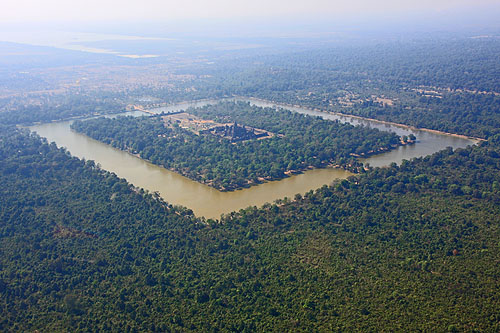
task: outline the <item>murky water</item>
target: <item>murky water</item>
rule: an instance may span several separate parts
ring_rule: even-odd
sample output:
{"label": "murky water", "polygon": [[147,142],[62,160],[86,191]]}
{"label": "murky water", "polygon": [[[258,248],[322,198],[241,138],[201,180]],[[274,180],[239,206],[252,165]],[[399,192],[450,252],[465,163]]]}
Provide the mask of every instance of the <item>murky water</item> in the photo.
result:
{"label": "murky water", "polygon": [[[313,170],[278,181],[269,182],[246,189],[230,192],[221,192],[175,173],[147,162],[129,154],[70,130],[71,121],[34,125],[30,129],[47,138],[49,142],[54,142],[59,146],[67,148],[72,155],[94,161],[100,164],[103,169],[113,172],[136,186],[146,189],[152,192],[158,191],[164,200],[172,204],[186,206],[193,210],[196,215],[211,218],[219,218],[221,214],[241,209],[250,206],[260,206],[265,203],[286,197],[293,198],[296,193],[303,193],[330,183],[335,179],[345,179],[351,174],[343,170],[330,168]],[[286,107],[293,111],[312,115],[316,115],[329,119],[378,128],[385,131],[392,131],[400,135],[408,135],[412,132],[418,139],[417,145],[400,147],[390,152],[368,158],[363,161],[373,166],[381,166],[388,165],[393,162],[399,163],[404,159],[428,155],[449,146],[455,148],[463,147],[475,143],[475,141],[463,138],[420,130],[414,130],[394,125],[385,124],[346,116],[341,116],[295,107]],[[155,109],[155,112],[169,112],[214,103],[214,100],[194,103],[185,103],[167,107]],[[272,102],[250,101],[259,106],[275,106]],[[134,116],[142,114],[135,111]]]}
{"label": "murky water", "polygon": [[[373,167],[387,166],[393,162],[400,164],[403,159],[409,160],[416,157],[425,156],[449,147],[455,148],[464,148],[469,145],[477,143],[477,141],[452,135],[437,133],[432,131],[417,129],[413,129],[403,125],[391,124],[365,119],[358,118],[349,116],[339,115],[297,107],[291,107],[287,106],[286,109],[301,113],[320,117],[331,120],[338,120],[343,123],[350,123],[354,125],[359,125],[386,131],[393,132],[400,136],[414,134],[417,138],[417,142],[415,145],[401,146],[389,152],[370,157],[366,159],[360,159],[364,163],[368,163]],[[263,107],[280,107],[278,105],[268,102],[253,100],[250,103]]]}

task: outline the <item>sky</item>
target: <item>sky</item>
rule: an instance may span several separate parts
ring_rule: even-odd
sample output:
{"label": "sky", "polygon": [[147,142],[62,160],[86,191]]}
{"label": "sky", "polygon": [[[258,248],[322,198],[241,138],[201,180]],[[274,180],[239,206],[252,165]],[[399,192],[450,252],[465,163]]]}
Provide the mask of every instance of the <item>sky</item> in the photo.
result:
{"label": "sky", "polygon": [[92,0],[1,0],[0,23],[12,22],[16,23],[29,22],[81,22],[167,20],[211,19],[218,20],[284,18],[292,19],[299,18],[307,20],[322,19],[359,19],[363,17],[401,15],[420,13],[426,13],[431,16],[446,13],[474,11],[489,13],[493,10],[500,12],[500,0],[351,0],[253,0],[247,1],[227,0]]}

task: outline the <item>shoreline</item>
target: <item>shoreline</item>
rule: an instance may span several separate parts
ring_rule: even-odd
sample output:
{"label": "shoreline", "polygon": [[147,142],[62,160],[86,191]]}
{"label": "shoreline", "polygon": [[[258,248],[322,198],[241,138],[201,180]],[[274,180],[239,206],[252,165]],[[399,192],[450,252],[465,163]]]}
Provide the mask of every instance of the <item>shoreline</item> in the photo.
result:
{"label": "shoreline", "polygon": [[[335,115],[341,117],[353,118],[356,119],[379,123],[416,131],[423,131],[435,134],[451,136],[453,137],[470,140],[478,141],[475,143],[487,141],[487,139],[470,136],[462,134],[452,133],[442,131],[433,129],[423,128],[413,126],[394,122],[365,117],[343,113],[324,110],[316,108],[273,101],[255,97],[234,96],[232,97],[224,97],[217,99],[209,98],[171,103],[167,103],[163,106],[148,108],[144,110],[148,110],[166,107],[179,106],[184,104],[207,103],[214,104],[220,101],[228,101],[233,100],[245,102],[254,101],[270,104],[272,104],[277,107],[290,108],[299,108],[310,111]],[[124,109],[123,111],[108,113],[103,113],[88,115],[77,116],[44,122],[36,122],[29,124],[18,124],[15,126],[27,127],[35,125],[81,119],[111,115],[119,115],[130,111]],[[134,110],[140,112],[149,113],[142,110]],[[186,109],[181,109],[185,111]]]}
{"label": "shoreline", "polygon": [[[120,165],[114,166],[114,160],[109,160],[104,155],[102,161],[108,163],[108,167],[102,169],[115,173],[128,181],[135,186],[155,191],[161,191],[161,197],[167,202],[180,205],[191,208],[200,216],[212,216],[217,218],[221,212],[227,212],[240,209],[241,207],[255,204],[254,202],[264,203],[261,198],[265,197],[267,202],[271,202],[277,198],[284,196],[293,197],[293,194],[307,192],[307,189],[303,191],[303,188],[309,188],[309,177],[304,176],[309,173],[309,167],[303,171],[275,181],[269,180],[250,186],[244,186],[240,190],[228,191],[222,192],[213,187],[185,176],[177,172],[159,166],[137,156],[128,151],[116,148],[84,135],[80,134],[89,140],[98,144],[126,155],[144,164],[146,169],[140,169],[148,175],[149,170],[149,166],[154,167],[153,172],[150,176],[159,183],[150,183],[149,178],[143,178],[142,174],[137,176],[128,173],[138,173],[125,168],[123,169]],[[318,185],[309,189],[314,189],[321,187],[321,185],[329,185],[335,179],[343,179],[354,174],[336,166],[329,168],[325,165],[314,170],[310,170],[314,181],[318,180]],[[432,144],[428,149],[423,151],[425,156],[442,149],[435,150],[433,142],[435,140],[439,141],[444,140],[449,142],[448,146],[457,147],[464,147],[473,143],[469,140],[459,139],[455,140],[450,136],[436,136],[428,142]],[[187,193],[195,195],[202,193],[209,198],[217,198],[217,202],[200,202],[193,200],[191,196],[179,195],[170,191],[165,178],[172,178],[173,184],[177,188],[184,189],[185,185]],[[287,184],[292,184],[293,191],[284,189],[290,185],[277,185],[276,189],[279,191],[280,195],[267,195],[269,188],[275,188],[272,184],[280,184],[284,182]],[[40,126],[40,130],[48,136],[38,134],[43,137],[52,137],[50,133],[54,131],[50,128],[57,122],[48,122],[48,127],[44,126]],[[221,201],[228,200],[232,202],[228,209],[217,206]],[[59,138],[57,140],[53,139],[59,147],[67,147],[64,139]],[[74,153],[71,148],[67,148],[70,153],[74,156],[86,156],[87,152]],[[97,163],[101,163],[101,158],[95,158],[93,154],[85,159],[92,159]],[[382,164],[378,167],[388,166],[391,161],[387,160]],[[299,176],[299,184],[289,180]],[[165,182],[165,188],[157,188],[158,184]],[[156,174],[160,169],[168,173],[166,174]],[[447,146],[437,142],[437,145],[443,149]],[[402,150],[413,156],[412,150]],[[131,165],[137,167],[136,162],[131,162]],[[37,125],[30,131],[37,131]],[[75,131],[67,130],[74,133],[70,135],[76,135]],[[144,113],[137,113],[137,117]],[[395,157],[398,161],[401,158]],[[427,138],[423,136],[423,141]],[[418,141],[415,146],[419,146]],[[361,172],[368,170],[364,170],[358,170]],[[417,155],[420,156],[417,149]]]}
{"label": "shoreline", "polygon": [[[233,189],[221,189],[212,185],[209,183],[199,181],[195,178],[181,172],[174,168],[168,168],[163,165],[153,163],[151,160],[141,157],[139,153],[134,153],[129,150],[121,149],[87,135],[72,128],[70,130],[78,134],[86,137],[94,141],[108,146],[113,149],[120,151],[154,166],[159,167],[179,175],[199,184],[203,185],[223,193],[229,192],[233,192],[248,189],[252,187],[261,185],[269,182],[278,181],[298,175],[306,173],[308,171],[318,169],[341,169],[354,175],[360,172],[353,169],[348,165],[343,165],[335,164],[331,162],[325,163],[318,167],[315,167],[311,165],[300,169],[283,171],[283,177],[278,178],[266,177],[258,177],[258,181],[245,184],[245,186],[241,186]],[[389,149],[357,156],[352,155],[355,159],[364,158],[379,154],[382,154],[391,150]],[[366,169],[360,161],[362,168]]]}
{"label": "shoreline", "polygon": [[[108,143],[93,138],[85,133],[75,130],[71,124],[70,129],[75,132],[112,147],[127,153],[135,157],[162,168],[171,171],[198,183],[208,186],[220,192],[232,192],[255,186],[259,186],[263,183],[271,181],[278,181],[291,176],[305,172],[312,169],[323,169],[327,168],[342,169],[353,174],[360,173],[362,169],[367,169],[359,159],[365,159],[369,157],[386,153],[400,146],[412,145],[416,143],[414,140],[404,141],[399,136],[399,141],[386,147],[382,147],[377,149],[373,149],[367,152],[358,154],[351,152],[349,155],[356,161],[343,165],[339,164],[338,161],[321,161],[318,166],[313,167],[312,165],[302,167],[292,170],[284,170],[280,177],[258,177],[256,182],[249,179],[245,179],[246,183],[242,185],[234,185],[227,188],[214,182],[214,179],[206,181],[201,180],[201,175],[193,175],[178,169],[164,165],[154,163],[150,160],[142,157],[140,153],[132,151],[127,148],[125,149],[114,147]],[[143,109],[135,109],[138,111],[153,114],[153,112]],[[210,102],[217,102],[214,100],[204,100]],[[248,102],[249,99],[243,99]],[[254,98],[250,100],[258,100]]]}
{"label": "shoreline", "polygon": [[299,105],[295,105],[267,100],[259,98],[251,97],[247,97],[237,96],[236,99],[240,99],[241,101],[250,100],[266,103],[275,104],[276,106],[283,107],[301,108],[309,111],[325,113],[343,117],[353,118],[363,120],[384,124],[395,126],[406,129],[421,131],[424,131],[436,134],[452,136],[458,138],[478,141],[480,142],[487,141],[486,139],[460,134],[445,132],[443,131],[425,128],[421,128],[410,125],[370,118],[355,115],[323,110],[316,108],[307,107]]}

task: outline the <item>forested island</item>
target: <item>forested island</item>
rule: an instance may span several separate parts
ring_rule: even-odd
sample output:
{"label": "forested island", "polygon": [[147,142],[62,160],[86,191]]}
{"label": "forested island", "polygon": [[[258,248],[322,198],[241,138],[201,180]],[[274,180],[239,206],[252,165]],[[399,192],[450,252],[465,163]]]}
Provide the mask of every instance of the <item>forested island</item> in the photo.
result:
{"label": "forested island", "polygon": [[112,146],[130,152],[161,166],[221,190],[232,190],[257,184],[267,180],[279,180],[291,174],[315,167],[338,166],[354,171],[365,170],[355,158],[387,151],[401,144],[415,143],[415,137],[404,141],[395,134],[364,127],[358,127],[291,112],[291,111],[257,107],[244,102],[222,102],[217,104],[187,110],[188,114],[222,123],[231,123],[242,124],[267,131],[274,135],[263,140],[250,140],[239,142],[232,142],[215,135],[194,133],[174,123],[170,127],[161,116],[136,118],[132,117],[120,117],[112,119],[102,118],[78,121],[72,124],[73,129]]}

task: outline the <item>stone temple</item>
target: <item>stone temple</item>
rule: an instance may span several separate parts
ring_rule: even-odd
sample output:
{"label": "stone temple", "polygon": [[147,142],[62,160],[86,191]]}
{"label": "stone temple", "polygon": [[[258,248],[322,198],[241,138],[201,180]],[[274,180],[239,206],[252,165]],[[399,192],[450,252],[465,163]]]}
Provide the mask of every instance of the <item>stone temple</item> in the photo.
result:
{"label": "stone temple", "polygon": [[246,126],[240,126],[235,122],[232,124],[227,124],[214,127],[202,132],[214,134],[220,136],[233,142],[245,141],[247,140],[256,139],[269,136],[268,132],[262,131],[257,132],[254,128]]}

